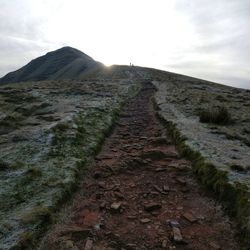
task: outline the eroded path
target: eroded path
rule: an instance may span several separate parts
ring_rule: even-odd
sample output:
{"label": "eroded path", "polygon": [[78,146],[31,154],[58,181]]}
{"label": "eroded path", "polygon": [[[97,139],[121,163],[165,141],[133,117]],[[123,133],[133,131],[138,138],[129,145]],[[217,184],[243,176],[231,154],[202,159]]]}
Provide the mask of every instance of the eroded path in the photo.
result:
{"label": "eroded path", "polygon": [[204,191],[197,183],[192,173],[190,162],[180,157],[175,147],[165,135],[166,131],[155,117],[150,100],[153,94],[153,90],[151,84],[146,84],[140,94],[126,106],[112,134],[107,140],[102,150],[96,159],[93,167],[90,171],[83,186],[84,194],[78,196],[77,200],[64,225],[58,225],[47,240],[43,249],[83,249],[87,250],[126,249],[241,249],[235,242],[233,234],[233,229],[229,220],[223,213],[219,205],[212,199],[204,195]]}

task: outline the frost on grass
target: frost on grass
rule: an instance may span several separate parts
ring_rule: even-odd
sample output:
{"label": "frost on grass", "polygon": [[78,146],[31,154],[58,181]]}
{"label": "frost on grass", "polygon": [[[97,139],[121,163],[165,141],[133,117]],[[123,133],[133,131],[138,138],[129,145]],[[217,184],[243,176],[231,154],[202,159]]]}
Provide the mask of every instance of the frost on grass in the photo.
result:
{"label": "frost on grass", "polygon": [[16,246],[25,248],[32,243],[39,233],[43,231],[50,220],[53,213],[56,209],[73,190],[77,184],[77,180],[83,176],[87,160],[97,151],[125,99],[136,92],[138,84],[127,81],[118,80],[109,82],[97,81],[60,81],[32,82],[17,84],[6,85],[0,88],[0,201],[0,249],[8,249]]}

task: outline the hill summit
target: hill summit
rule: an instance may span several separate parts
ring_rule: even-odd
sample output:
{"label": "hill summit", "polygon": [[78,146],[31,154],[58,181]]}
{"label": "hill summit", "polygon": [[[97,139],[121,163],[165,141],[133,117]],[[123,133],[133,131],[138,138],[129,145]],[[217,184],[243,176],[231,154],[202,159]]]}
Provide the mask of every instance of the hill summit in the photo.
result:
{"label": "hill summit", "polygon": [[65,79],[78,78],[91,71],[104,65],[96,61],[89,56],[78,50],[74,48],[67,46],[54,51],[48,53],[29,62],[28,64],[17,70],[9,73],[0,79],[0,84],[15,82],[29,81],[31,80],[35,81]]}

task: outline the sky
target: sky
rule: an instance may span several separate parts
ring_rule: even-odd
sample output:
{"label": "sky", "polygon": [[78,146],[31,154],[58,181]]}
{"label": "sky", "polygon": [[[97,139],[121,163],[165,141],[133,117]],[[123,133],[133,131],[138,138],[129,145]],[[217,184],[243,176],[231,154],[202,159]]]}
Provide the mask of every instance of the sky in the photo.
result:
{"label": "sky", "polygon": [[0,0],[0,77],[11,71],[15,70],[26,64],[31,60],[48,52],[64,46],[76,47],[96,60],[108,65],[133,63],[134,65],[150,67],[192,76],[228,85],[250,89],[250,0],[125,0],[7,0]]}

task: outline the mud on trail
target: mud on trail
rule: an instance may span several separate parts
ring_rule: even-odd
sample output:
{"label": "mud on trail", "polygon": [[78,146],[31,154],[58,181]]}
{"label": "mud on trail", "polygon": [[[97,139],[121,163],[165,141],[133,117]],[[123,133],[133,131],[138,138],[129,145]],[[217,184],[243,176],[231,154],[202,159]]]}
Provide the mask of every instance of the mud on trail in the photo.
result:
{"label": "mud on trail", "polygon": [[149,83],[144,85],[141,92],[126,105],[116,125],[112,134],[106,141],[101,151],[97,157],[84,182],[82,188],[85,191],[78,195],[73,208],[68,214],[64,223],[56,226],[43,243],[42,249],[82,249],[87,250],[138,249],[240,249],[234,237],[234,230],[231,222],[223,213],[220,205],[210,197],[206,196],[204,190],[197,182],[191,170],[191,163],[180,156],[175,147],[166,136],[166,131],[156,118],[153,110],[151,101],[154,91],[152,85]]}

